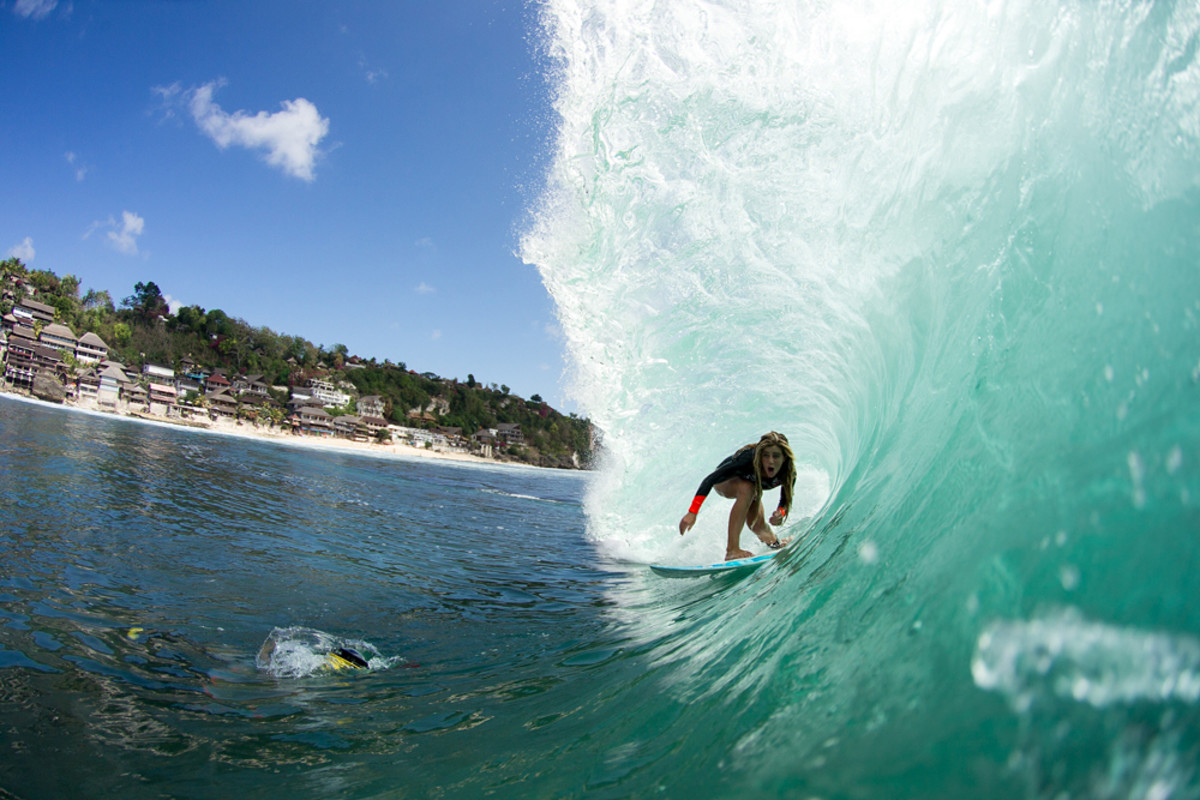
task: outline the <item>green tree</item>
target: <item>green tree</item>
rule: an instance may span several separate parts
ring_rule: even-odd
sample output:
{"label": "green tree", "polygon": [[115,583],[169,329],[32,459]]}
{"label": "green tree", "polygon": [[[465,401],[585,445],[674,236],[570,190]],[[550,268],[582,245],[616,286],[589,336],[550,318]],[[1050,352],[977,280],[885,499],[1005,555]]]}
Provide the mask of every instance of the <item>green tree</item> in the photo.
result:
{"label": "green tree", "polygon": [[83,298],[82,304],[85,311],[90,311],[95,310],[111,314],[116,311],[110,294],[107,290],[97,291],[90,288]]}
{"label": "green tree", "polygon": [[132,337],[132,330],[125,322],[117,322],[113,327],[113,334],[112,332],[113,343],[116,347],[123,348],[128,346]]}
{"label": "green tree", "polygon": [[151,282],[138,282],[134,288],[134,294],[125,298],[122,303],[123,307],[129,308],[145,321],[158,316],[166,316],[169,312],[165,299],[156,283]]}

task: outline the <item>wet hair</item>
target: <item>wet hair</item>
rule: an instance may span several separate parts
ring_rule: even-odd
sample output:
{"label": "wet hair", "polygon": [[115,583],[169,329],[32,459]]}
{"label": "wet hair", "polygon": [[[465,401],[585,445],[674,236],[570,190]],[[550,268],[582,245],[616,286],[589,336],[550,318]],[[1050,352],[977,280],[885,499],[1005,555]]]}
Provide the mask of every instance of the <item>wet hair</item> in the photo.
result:
{"label": "wet hair", "polygon": [[762,494],[762,471],[761,460],[763,452],[770,447],[779,447],[784,455],[784,462],[781,472],[781,481],[780,488],[781,494],[780,505],[790,513],[792,506],[792,496],[796,475],[795,459],[786,436],[773,430],[762,436],[758,442],[746,445],[739,450],[740,452],[753,448],[754,452],[753,464],[755,476],[756,499],[760,499]]}

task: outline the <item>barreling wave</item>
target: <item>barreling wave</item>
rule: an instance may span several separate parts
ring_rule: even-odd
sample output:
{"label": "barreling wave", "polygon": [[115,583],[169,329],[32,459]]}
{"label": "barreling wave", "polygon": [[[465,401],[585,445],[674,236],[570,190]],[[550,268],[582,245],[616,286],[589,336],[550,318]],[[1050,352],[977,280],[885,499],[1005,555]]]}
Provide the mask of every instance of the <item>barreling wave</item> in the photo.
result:
{"label": "barreling wave", "polygon": [[[1196,563],[1200,354],[1200,10],[1190,3],[866,2],[547,1],[543,16],[560,121],[549,185],[521,247],[555,300],[573,364],[572,385],[579,405],[603,431],[608,461],[587,502],[591,538],[622,559],[710,560],[722,547],[723,511],[712,503],[684,544],[673,529],[698,481],[721,457],[770,428],[787,433],[801,463],[804,513],[788,532],[808,538],[742,592],[715,596],[687,651],[691,666],[724,664],[731,649],[772,665],[776,701],[755,720],[759,765],[785,770],[765,749],[768,743],[817,757],[828,734],[810,724],[813,712],[836,716],[841,736],[880,736],[901,751],[911,729],[942,732],[952,723],[931,708],[952,699],[981,714],[970,655],[987,625],[1031,619],[1045,606],[1077,608],[1099,624],[1196,632],[1194,583],[1185,564]],[[1034,793],[1086,786],[1089,764],[1064,777],[1034,776]],[[1165,725],[1181,750],[1194,746],[1195,711]],[[755,605],[767,602],[787,612],[763,622]]]}

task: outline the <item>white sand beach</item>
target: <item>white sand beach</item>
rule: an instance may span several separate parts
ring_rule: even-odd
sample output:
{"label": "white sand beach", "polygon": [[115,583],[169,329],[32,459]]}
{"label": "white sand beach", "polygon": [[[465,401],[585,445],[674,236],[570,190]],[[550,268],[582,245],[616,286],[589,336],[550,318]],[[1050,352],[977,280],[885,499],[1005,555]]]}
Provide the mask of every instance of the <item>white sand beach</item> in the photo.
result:
{"label": "white sand beach", "polygon": [[106,418],[116,418],[147,425],[168,427],[178,430],[244,438],[319,451],[349,453],[383,459],[431,459],[483,466],[540,470],[545,468],[523,463],[486,458],[467,453],[431,448],[422,448],[394,442],[384,444],[349,440],[341,437],[300,434],[286,428],[262,426],[220,417],[216,420],[186,421],[156,416],[143,412],[111,412],[71,402],[57,403],[44,401],[27,395],[10,392],[0,392],[0,397],[84,415]]}

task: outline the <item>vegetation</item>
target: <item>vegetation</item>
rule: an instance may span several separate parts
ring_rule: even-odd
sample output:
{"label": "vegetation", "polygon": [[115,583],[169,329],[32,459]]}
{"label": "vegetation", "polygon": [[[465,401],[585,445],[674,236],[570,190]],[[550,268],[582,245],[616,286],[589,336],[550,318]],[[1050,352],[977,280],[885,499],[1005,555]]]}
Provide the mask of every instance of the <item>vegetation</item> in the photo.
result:
{"label": "vegetation", "polygon": [[[413,427],[460,428],[465,435],[506,423],[519,424],[526,446],[507,449],[509,456],[537,463],[561,461],[576,453],[585,462],[591,455],[590,424],[574,414],[564,415],[548,406],[538,394],[527,400],[511,394],[508,386],[483,386],[471,374],[465,382],[410,372],[404,364],[352,356],[345,345],[315,346],[303,337],[284,335],[229,316],[219,309],[186,306],[171,314],[160,288],[153,282],[139,282],[117,307],[108,291],[89,290],[81,297],[78,277],[28,268],[17,258],[0,261],[0,286],[7,290],[17,285],[33,287],[35,300],[55,308],[55,321],[70,327],[77,336],[93,331],[109,345],[112,358],[134,368],[150,363],[170,366],[180,373],[188,363],[210,371],[220,368],[231,374],[262,375],[261,381],[271,387],[305,386],[315,376],[338,384],[354,398],[377,394],[384,399],[389,420]],[[271,405],[257,413],[282,420],[281,405],[287,395],[274,391]],[[0,304],[0,314],[10,313],[15,301],[6,293]]]}

